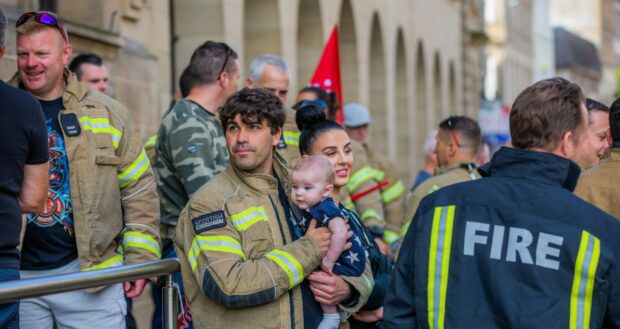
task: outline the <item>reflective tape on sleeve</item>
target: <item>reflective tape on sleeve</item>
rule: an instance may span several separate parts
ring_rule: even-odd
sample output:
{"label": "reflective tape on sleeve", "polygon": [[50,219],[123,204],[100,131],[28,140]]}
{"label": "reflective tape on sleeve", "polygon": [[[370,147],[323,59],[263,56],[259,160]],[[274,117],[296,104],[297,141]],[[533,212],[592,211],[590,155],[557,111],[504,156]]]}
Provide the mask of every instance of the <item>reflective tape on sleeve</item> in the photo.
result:
{"label": "reflective tape on sleeve", "polygon": [[353,174],[350,178],[347,186],[350,193],[353,193],[360,184],[369,179],[373,179],[374,175],[373,170],[371,167],[364,167]]}
{"label": "reflective tape on sleeve", "polygon": [[245,261],[246,257],[239,242],[233,238],[226,236],[196,236],[193,241],[187,256],[190,266],[193,271],[196,268],[198,255],[203,251],[207,252],[211,251],[227,253],[236,255],[240,257]]}
{"label": "reflective tape on sleeve", "polygon": [[600,240],[586,231],[582,231],[580,244],[575,264],[574,275],[571,293],[569,327],[571,329],[589,329],[590,325],[594,284],[600,256]]}
{"label": "reflective tape on sleeve", "polygon": [[391,245],[392,244],[399,239],[399,234],[396,232],[389,230],[385,230],[384,232],[383,239],[385,242]]}
{"label": "reflective tape on sleeve", "polygon": [[263,207],[251,207],[238,214],[231,215],[231,220],[233,225],[238,231],[242,231],[247,229],[247,228],[260,221],[268,221],[268,217],[266,216],[265,211]]}
{"label": "reflective tape on sleeve", "polygon": [[155,146],[157,141],[157,135],[152,135],[154,136],[149,137],[144,146],[145,147]]}
{"label": "reflective tape on sleeve", "polygon": [[283,134],[283,136],[285,143],[286,144],[290,146],[299,146],[299,141],[300,133],[291,131],[284,131]]}
{"label": "reflective tape on sleeve", "polygon": [[120,187],[123,188],[127,186],[133,182],[139,179],[148,169],[150,165],[149,160],[144,150],[142,150],[139,155],[133,163],[125,170],[118,175],[118,179]]}
{"label": "reflective tape on sleeve", "polygon": [[392,201],[402,195],[405,190],[404,186],[401,180],[398,180],[397,182],[393,184],[382,192],[382,199],[383,203],[388,203]]}
{"label": "reflective tape on sleeve", "polygon": [[374,209],[368,209],[364,211],[361,216],[361,220],[364,221],[369,218],[375,218],[380,221],[384,221],[383,217],[378,214]]}
{"label": "reflective tape on sleeve", "polygon": [[136,232],[126,232],[123,236],[122,244],[125,251],[129,248],[137,248],[145,250],[151,253],[157,257],[157,258],[161,258],[161,251],[159,243],[154,239],[150,236],[142,233]]}
{"label": "reflective tape on sleeve", "polygon": [[301,283],[303,279],[304,275],[303,268],[299,262],[290,254],[286,252],[281,250],[275,249],[264,256],[271,260],[279,266],[287,275],[289,279],[289,288],[292,288]]}
{"label": "reflective tape on sleeve", "polygon": [[81,271],[84,271],[97,270],[107,268],[119,266],[123,266],[123,255],[115,255],[115,256],[99,264],[86,268]]}

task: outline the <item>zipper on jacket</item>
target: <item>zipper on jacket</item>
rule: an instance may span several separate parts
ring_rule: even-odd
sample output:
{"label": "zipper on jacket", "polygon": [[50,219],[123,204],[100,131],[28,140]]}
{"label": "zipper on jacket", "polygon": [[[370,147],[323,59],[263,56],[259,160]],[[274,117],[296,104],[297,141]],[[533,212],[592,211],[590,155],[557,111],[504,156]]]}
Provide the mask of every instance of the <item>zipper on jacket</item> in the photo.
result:
{"label": "zipper on jacket", "polygon": [[[276,207],[271,195],[268,196],[277,219],[278,224],[281,235],[283,245],[286,245],[287,241],[285,236],[278,210]],[[294,304],[293,295],[293,291],[292,289],[288,292],[291,321],[291,329],[295,329]],[[279,194],[280,190],[278,187],[278,192]],[[279,183],[278,186],[279,188]]]}

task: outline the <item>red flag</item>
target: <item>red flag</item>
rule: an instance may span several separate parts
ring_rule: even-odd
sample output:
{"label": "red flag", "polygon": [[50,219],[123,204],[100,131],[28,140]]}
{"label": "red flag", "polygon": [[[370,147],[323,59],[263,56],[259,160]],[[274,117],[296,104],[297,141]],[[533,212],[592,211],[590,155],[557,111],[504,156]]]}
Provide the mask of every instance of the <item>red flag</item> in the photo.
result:
{"label": "red flag", "polygon": [[[333,92],[335,93],[341,108],[342,108],[342,94],[340,74],[340,68],[337,26],[334,26],[332,33],[324,49],[323,53],[313,76],[310,82],[310,86],[317,86],[322,88],[329,92]],[[343,115],[340,109],[335,116],[338,123],[342,124],[343,120]]]}

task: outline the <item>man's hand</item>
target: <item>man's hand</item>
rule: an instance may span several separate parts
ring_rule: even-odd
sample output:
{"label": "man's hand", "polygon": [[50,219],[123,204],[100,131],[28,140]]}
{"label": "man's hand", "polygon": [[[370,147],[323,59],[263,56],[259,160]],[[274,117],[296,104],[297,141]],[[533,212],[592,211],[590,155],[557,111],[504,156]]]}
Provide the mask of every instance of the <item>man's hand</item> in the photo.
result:
{"label": "man's hand", "polygon": [[383,307],[378,308],[378,309],[370,311],[360,311],[352,314],[353,318],[361,322],[369,323],[373,323],[383,319]]}
{"label": "man's hand", "polygon": [[350,285],[338,276],[321,271],[314,272],[307,277],[310,282],[310,288],[314,295],[316,301],[321,304],[330,305],[335,306],[348,297],[350,292]]}
{"label": "man's hand", "polygon": [[126,297],[130,298],[139,297],[142,292],[146,284],[147,280],[148,279],[140,279],[138,280],[126,282],[124,284],[124,289]]}
{"label": "man's hand", "polygon": [[386,256],[389,256],[390,250],[390,246],[385,243],[382,238],[376,237],[374,239],[381,253]]}
{"label": "man's hand", "polygon": [[321,255],[323,258],[326,254],[330,244],[331,238],[331,234],[328,228],[324,227],[316,228],[317,223],[315,219],[312,219],[310,223],[307,231],[305,236],[307,236],[311,238],[317,243],[321,251]]}

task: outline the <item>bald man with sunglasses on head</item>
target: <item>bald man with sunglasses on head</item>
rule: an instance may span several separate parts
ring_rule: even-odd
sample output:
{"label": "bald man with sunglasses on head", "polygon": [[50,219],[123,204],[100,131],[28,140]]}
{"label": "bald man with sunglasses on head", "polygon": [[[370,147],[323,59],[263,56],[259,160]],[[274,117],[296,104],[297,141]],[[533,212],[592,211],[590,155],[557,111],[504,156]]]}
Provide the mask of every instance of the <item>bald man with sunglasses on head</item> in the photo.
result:
{"label": "bald man with sunglasses on head", "polygon": [[[25,13],[16,21],[18,71],[10,81],[12,85],[23,89],[38,99],[46,119],[50,161],[48,199],[45,211],[27,213],[27,225],[22,247],[20,277],[27,278],[107,268],[159,259],[162,255],[159,240],[159,202],[150,165],[139,138],[129,120],[129,113],[123,105],[103,94],[90,91],[88,84],[79,82],[74,74],[64,68],[72,54],[72,48],[60,18],[53,13],[41,11]],[[51,328],[55,323],[58,328],[125,328],[126,297],[140,296],[147,279],[142,279],[89,290],[83,290],[22,300],[19,315],[21,328]]]}
{"label": "bald man with sunglasses on head", "polygon": [[412,193],[407,203],[407,209],[405,216],[404,224],[401,230],[401,239],[404,237],[410,225],[412,219],[422,199],[427,195],[445,186],[469,180],[474,180],[480,178],[476,168],[476,161],[479,148],[481,144],[481,131],[477,122],[470,118],[463,116],[450,116],[439,124],[436,139],[435,153],[437,157],[437,161],[439,168],[436,175],[421,183]]}

